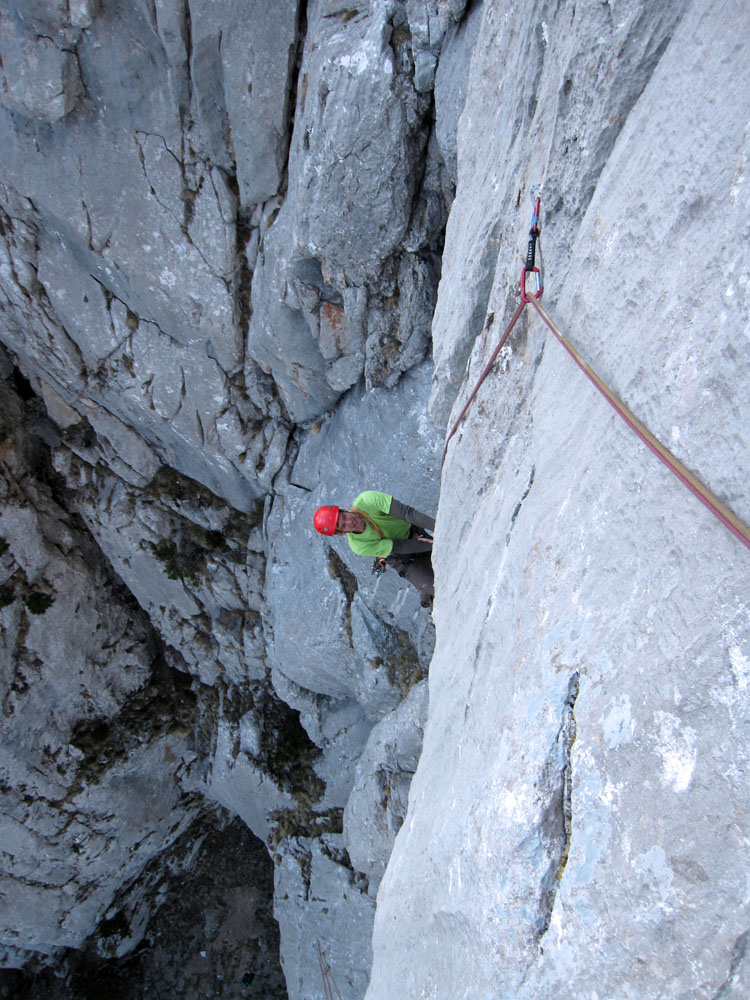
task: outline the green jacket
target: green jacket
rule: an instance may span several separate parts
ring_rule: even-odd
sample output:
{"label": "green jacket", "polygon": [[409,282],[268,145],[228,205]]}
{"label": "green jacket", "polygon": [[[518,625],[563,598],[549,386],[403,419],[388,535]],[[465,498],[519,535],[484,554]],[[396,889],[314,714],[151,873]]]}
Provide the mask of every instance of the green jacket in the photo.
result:
{"label": "green jacket", "polygon": [[355,500],[351,508],[357,508],[370,517],[383,533],[382,540],[372,526],[365,522],[365,530],[361,533],[348,533],[349,544],[354,553],[361,556],[387,557],[393,554],[401,555],[431,550],[431,544],[408,538],[413,524],[434,531],[434,519],[394,499],[391,495],[377,491],[364,491]]}

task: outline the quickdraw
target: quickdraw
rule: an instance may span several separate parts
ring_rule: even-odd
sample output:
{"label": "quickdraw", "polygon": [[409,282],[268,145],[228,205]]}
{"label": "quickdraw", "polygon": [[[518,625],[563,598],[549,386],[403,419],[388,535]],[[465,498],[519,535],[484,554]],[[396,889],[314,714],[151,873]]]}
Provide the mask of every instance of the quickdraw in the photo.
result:
{"label": "quickdraw", "polygon": [[[701,502],[745,545],[750,549],[750,529],[676,458],[634,415],[589,365],[546,313],[539,301],[543,292],[543,282],[541,270],[536,264],[537,244],[541,230],[539,225],[540,209],[540,197],[535,200],[526,261],[521,273],[520,286],[521,300],[489,361],[447,437],[441,463],[441,469],[447,455],[448,445],[524,309],[530,303],[556,338],[602,395],[640,439]],[[528,274],[536,274],[537,291],[529,295],[526,288]]]}
{"label": "quickdraw", "polygon": [[543,282],[541,270],[536,264],[536,250],[541,231],[539,225],[540,197],[535,198],[531,227],[529,233],[529,240],[526,261],[521,273],[520,287],[521,301],[527,304],[530,300],[527,294],[526,287],[527,275],[531,273],[536,275],[537,290],[534,294],[537,299],[541,297],[543,290]]}

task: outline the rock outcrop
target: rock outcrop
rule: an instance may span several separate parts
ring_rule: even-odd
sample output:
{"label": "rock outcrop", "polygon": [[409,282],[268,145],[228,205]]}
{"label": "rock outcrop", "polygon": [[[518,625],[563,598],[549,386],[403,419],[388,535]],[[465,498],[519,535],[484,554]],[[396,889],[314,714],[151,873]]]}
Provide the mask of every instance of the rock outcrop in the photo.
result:
{"label": "rock outcrop", "polygon": [[[234,996],[245,988],[298,1000],[321,993],[321,958],[344,997],[744,996],[749,984],[745,797],[748,651],[747,552],[624,428],[528,306],[440,465],[446,435],[515,307],[534,191],[541,195],[546,307],[603,377],[662,441],[748,522],[748,75],[743,46],[750,20],[741,0],[589,0],[575,5],[491,0],[281,0],[273,4],[212,0],[0,0],[0,639],[2,655],[0,996],[86,997],[93,981],[119,995]],[[437,514],[435,621],[393,571],[376,578],[342,540],[313,536],[310,516],[321,502],[347,503],[369,486]]]}

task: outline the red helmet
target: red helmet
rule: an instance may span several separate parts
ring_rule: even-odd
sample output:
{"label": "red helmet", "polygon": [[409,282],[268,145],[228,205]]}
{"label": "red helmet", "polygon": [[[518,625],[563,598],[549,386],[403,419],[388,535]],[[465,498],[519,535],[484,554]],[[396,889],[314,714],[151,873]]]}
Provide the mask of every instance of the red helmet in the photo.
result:
{"label": "red helmet", "polygon": [[339,506],[327,505],[317,509],[314,516],[314,526],[317,531],[325,535],[331,536],[335,534],[339,510]]}

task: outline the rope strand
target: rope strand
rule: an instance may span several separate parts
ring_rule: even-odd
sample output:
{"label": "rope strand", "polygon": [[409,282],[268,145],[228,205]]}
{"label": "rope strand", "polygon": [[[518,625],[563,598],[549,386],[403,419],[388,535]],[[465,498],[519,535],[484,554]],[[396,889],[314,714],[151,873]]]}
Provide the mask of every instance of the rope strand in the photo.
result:
{"label": "rope strand", "polygon": [[543,321],[592,383],[639,438],[716,517],[743,543],[750,549],[750,529],[673,455],[618,398],[584,359],[551,319],[536,299],[532,297],[530,301]]}
{"label": "rope strand", "polygon": [[504,345],[527,303],[522,300],[516,309],[497,346],[468,399],[447,437],[441,462],[441,470],[446,459],[449,442],[456,432],[478,391],[495,362],[500,351]]}
{"label": "rope strand", "polygon": [[[619,399],[582,357],[547,314],[538,301],[543,292],[541,269],[534,265],[534,251],[541,231],[538,225],[540,198],[535,200],[526,264],[521,273],[520,291],[521,300],[490,359],[485,367],[446,439],[441,462],[441,471],[445,462],[449,444],[525,307],[531,303],[543,321],[589,379],[636,435],[711,512],[745,545],[750,549],[750,529],[672,454]],[[526,290],[527,273],[536,273],[537,291],[529,296]]]}

